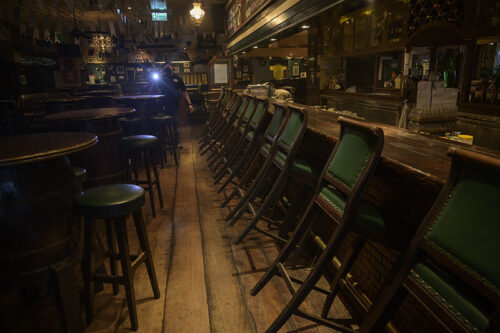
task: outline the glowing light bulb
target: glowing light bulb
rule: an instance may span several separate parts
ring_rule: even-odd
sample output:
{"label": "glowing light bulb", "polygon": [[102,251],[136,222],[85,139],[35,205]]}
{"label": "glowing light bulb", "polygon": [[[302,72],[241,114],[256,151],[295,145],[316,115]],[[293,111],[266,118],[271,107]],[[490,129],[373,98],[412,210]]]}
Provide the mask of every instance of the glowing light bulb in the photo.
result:
{"label": "glowing light bulb", "polygon": [[158,73],[154,73],[153,75],[153,79],[156,80],[160,79],[159,78],[159,74]]}

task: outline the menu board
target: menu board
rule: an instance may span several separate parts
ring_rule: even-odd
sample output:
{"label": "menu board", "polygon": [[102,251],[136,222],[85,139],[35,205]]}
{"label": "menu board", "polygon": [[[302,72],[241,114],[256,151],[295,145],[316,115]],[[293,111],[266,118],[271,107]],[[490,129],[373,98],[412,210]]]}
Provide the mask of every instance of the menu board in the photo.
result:
{"label": "menu board", "polygon": [[230,35],[237,30],[240,26],[243,20],[242,17],[241,4],[241,0],[233,0],[233,1],[229,7],[227,12],[226,31],[228,36]]}
{"label": "menu board", "polygon": [[261,8],[264,4],[268,2],[268,0],[243,0],[244,4],[245,12],[245,19],[249,18]]}

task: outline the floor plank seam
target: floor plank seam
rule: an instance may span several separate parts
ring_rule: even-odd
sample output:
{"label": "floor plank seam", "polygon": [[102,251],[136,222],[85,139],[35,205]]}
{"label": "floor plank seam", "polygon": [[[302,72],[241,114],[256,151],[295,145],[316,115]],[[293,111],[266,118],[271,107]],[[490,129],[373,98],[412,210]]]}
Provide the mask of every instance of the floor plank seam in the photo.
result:
{"label": "floor plank seam", "polygon": [[[170,215],[170,223],[172,223],[170,239],[169,261],[167,271],[165,291],[164,304],[163,316],[162,321],[162,333],[165,333],[165,324],[167,309],[167,301],[168,297],[167,292],[169,283],[170,271],[172,263],[174,244],[175,241],[174,236],[174,231],[175,223],[174,225],[175,209],[175,204],[177,196],[179,168],[180,167],[176,166],[175,179],[175,184],[172,203],[172,209]],[[179,160],[181,157],[179,153],[179,155]]]}
{"label": "floor plank seam", "polygon": [[191,143],[192,147],[191,150],[192,158],[193,164],[192,162],[194,176],[195,192],[197,205],[198,219],[199,226],[200,230],[201,240],[201,247],[203,255],[203,263],[204,267],[203,268],[205,283],[206,295],[207,299],[206,300],[209,313],[208,320],[209,318],[209,324],[211,333],[214,329],[212,319],[212,311],[210,305],[211,304],[210,299],[210,289],[208,284],[209,278],[208,280],[206,265],[207,265],[206,247],[205,241],[203,235],[203,229],[201,224],[202,222],[202,215],[200,209],[200,202],[198,192],[198,180],[196,166],[196,160],[198,151],[195,148],[195,143],[191,139]]}

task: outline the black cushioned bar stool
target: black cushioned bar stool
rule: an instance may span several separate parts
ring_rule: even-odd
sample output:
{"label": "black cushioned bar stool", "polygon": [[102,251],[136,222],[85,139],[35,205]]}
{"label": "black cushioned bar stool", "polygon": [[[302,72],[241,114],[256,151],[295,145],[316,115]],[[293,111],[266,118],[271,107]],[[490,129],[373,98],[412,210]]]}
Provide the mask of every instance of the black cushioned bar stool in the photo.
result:
{"label": "black cushioned bar stool", "polygon": [[[140,184],[147,185],[146,189],[147,189],[150,195],[150,199],[153,217],[156,217],[154,198],[154,192],[153,185],[156,185],[161,208],[163,208],[163,202],[160,183],[160,179],[156,163],[156,157],[161,148],[160,141],[157,137],[150,135],[135,135],[125,137],[121,140],[121,144],[124,149],[125,155],[127,157],[126,178],[126,183]],[[139,180],[138,163],[141,158],[145,168],[146,180]],[[152,168],[155,176],[155,180],[152,180],[151,173],[151,168]],[[134,175],[134,179],[132,179],[130,169],[132,169]],[[131,166],[127,165],[129,160],[131,161]]]}
{"label": "black cushioned bar stool", "polygon": [[[78,195],[76,201],[78,211],[85,217],[84,267],[83,271],[85,290],[87,323],[91,323],[93,315],[94,282],[113,283],[113,293],[117,295],[119,284],[123,284],[125,288],[131,325],[133,331],[138,330],[138,323],[133,278],[134,272],[140,263],[145,263],[154,295],[156,299],[160,298],[160,293],[156,276],[141,209],[145,202],[145,190],[140,186],[128,184],[114,184],[93,188]],[[96,235],[96,219],[104,219],[106,223],[106,236],[109,249],[107,255],[110,265],[111,275],[98,274],[95,269],[92,247],[92,243]],[[125,218],[132,214],[141,250],[138,255],[130,255]],[[122,269],[122,275],[117,275],[116,260],[120,261]],[[118,247],[118,253],[116,253],[113,235],[113,226],[115,230]]]}
{"label": "black cushioned bar stool", "polygon": [[173,156],[176,164],[178,166],[177,149],[175,141],[174,132],[173,117],[170,115],[160,113],[150,117],[149,119],[155,132],[158,133],[158,138],[159,138],[162,151],[162,169],[164,166],[163,161],[167,162],[166,153],[168,149]]}
{"label": "black cushioned bar stool", "polygon": [[123,135],[126,136],[134,135],[140,133],[141,119],[140,117],[123,117],[119,119],[120,126],[122,130]]}

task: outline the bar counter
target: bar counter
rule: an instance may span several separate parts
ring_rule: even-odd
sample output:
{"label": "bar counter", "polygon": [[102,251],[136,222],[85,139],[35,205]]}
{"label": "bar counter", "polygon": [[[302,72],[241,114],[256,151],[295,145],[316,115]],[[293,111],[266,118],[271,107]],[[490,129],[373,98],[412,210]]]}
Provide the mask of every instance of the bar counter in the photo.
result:
{"label": "bar counter", "polygon": [[[440,189],[448,177],[451,161],[447,154],[448,148],[452,145],[458,146],[500,157],[500,152],[472,145],[463,144],[458,142],[419,134],[403,129],[383,124],[377,123],[384,131],[385,141],[381,162],[385,166],[391,168],[396,172],[416,178],[423,183],[434,189]],[[328,111],[318,111],[310,106],[293,103],[287,105],[295,105],[308,109],[308,134],[328,143],[333,147],[340,133],[340,127],[336,120],[342,115]],[[271,99],[270,106],[275,101]]]}
{"label": "bar counter", "polygon": [[[385,142],[381,159],[363,195],[364,199],[378,207],[382,213],[400,224],[402,228],[414,233],[431,208],[438,194],[448,177],[452,160],[447,155],[448,148],[453,145],[467,148],[500,157],[500,152],[420,134],[391,126],[377,123],[383,130]],[[368,241],[361,252],[359,260],[354,263],[348,285],[341,288],[341,297],[344,304],[353,315],[361,315],[364,311],[354,299],[363,299],[367,308],[374,298],[396,258],[397,253],[376,242]],[[332,112],[316,110],[310,106],[289,103],[308,109],[308,119],[307,130],[297,153],[299,157],[307,160],[321,170],[329,157],[340,133],[340,125],[336,122],[340,115]],[[314,232],[322,240],[327,239],[333,228],[330,223],[320,221],[314,228]],[[354,237],[349,237],[340,250],[342,254],[348,249]],[[406,327],[399,315],[395,320],[396,327]],[[418,318],[418,314],[412,308],[417,306],[413,304],[408,311],[413,317]],[[274,100],[270,99],[268,111],[272,113]]]}

